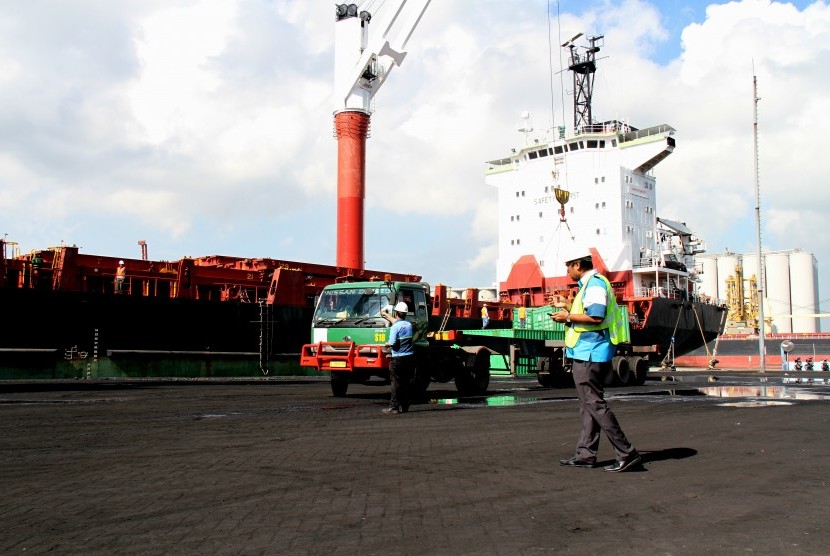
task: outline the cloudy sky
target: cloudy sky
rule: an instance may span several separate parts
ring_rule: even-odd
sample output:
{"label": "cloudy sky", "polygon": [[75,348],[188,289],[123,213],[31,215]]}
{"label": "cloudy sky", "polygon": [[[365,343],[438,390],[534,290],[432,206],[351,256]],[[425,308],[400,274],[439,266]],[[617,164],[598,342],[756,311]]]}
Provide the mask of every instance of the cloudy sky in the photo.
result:
{"label": "cloudy sky", "polygon": [[[422,274],[427,281],[460,287],[490,285],[495,278],[496,232],[495,190],[483,184],[484,161],[505,155],[522,140],[515,130],[521,111],[531,111],[536,129],[560,123],[571,120],[571,100],[559,82],[560,44],[578,32],[606,36],[594,93],[594,116],[600,119],[627,119],[638,128],[667,122],[677,129],[675,153],[657,167],[659,216],[685,222],[703,238],[711,251],[755,252],[752,75],[758,78],[763,241],[766,249],[804,248],[819,260],[821,309],[830,312],[830,234],[824,233],[830,206],[827,157],[819,134],[830,127],[830,6],[827,1],[579,0],[435,0],[408,45],[408,56],[377,95],[367,156],[366,267]],[[0,231],[26,251],[64,243],[80,245],[83,252],[139,258],[138,240],[146,240],[153,260],[216,254],[335,263],[336,142],[332,135],[334,3],[317,0],[29,0],[0,5]],[[361,1],[380,21],[394,0]]]}

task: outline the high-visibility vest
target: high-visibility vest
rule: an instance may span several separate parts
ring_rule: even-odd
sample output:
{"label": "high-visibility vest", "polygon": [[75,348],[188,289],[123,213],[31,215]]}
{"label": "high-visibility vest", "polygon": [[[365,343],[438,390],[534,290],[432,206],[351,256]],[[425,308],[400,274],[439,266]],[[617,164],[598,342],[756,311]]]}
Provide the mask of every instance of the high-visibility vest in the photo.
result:
{"label": "high-visibility vest", "polygon": [[[630,333],[627,312],[624,307],[618,306],[611,284],[606,277],[596,273],[595,276],[603,281],[606,291],[606,298],[607,302],[606,315],[602,322],[597,324],[575,323],[565,329],[565,345],[570,348],[575,347],[582,332],[609,329],[610,342],[615,345],[630,341]],[[584,292],[591,278],[588,278],[573,300],[570,313],[575,314],[584,314],[583,303]]]}

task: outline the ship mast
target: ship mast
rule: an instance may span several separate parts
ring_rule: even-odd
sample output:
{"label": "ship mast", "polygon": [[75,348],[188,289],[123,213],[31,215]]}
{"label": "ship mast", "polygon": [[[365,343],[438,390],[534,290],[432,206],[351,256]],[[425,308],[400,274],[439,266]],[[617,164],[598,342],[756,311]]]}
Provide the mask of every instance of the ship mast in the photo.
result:
{"label": "ship mast", "polygon": [[570,61],[569,70],[573,73],[574,96],[574,133],[579,133],[592,125],[592,92],[596,67],[595,54],[599,52],[603,35],[587,37],[590,45],[581,56],[574,41],[583,35],[579,33],[561,46],[570,50]]}
{"label": "ship mast", "polygon": [[765,283],[764,276],[764,263],[762,258],[761,239],[760,198],[759,173],[758,138],[758,102],[760,99],[757,94],[757,77],[753,74],[753,100],[754,120],[753,125],[754,147],[754,166],[756,211],[757,253],[759,274],[758,289],[758,309],[759,343],[760,372],[765,372],[765,326],[763,300],[764,288]]}
{"label": "ship mast", "polygon": [[334,120],[335,134],[338,140],[337,267],[364,270],[365,145],[369,133],[372,100],[394,66],[400,66],[406,54],[406,45],[431,0],[401,0],[384,33],[371,41],[369,37],[369,26],[372,16],[368,11],[359,11],[356,4],[336,4]]}

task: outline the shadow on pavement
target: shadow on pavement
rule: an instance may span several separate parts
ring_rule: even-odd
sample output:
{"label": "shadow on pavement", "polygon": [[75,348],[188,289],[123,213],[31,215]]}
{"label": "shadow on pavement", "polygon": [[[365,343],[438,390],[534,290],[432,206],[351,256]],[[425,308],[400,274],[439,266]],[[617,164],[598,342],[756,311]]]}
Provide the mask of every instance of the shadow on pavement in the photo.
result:
{"label": "shadow on pavement", "polygon": [[656,461],[661,461],[673,459],[682,459],[694,456],[698,453],[697,450],[689,448],[669,448],[669,449],[650,451],[639,451],[642,458],[642,463],[648,463]]}

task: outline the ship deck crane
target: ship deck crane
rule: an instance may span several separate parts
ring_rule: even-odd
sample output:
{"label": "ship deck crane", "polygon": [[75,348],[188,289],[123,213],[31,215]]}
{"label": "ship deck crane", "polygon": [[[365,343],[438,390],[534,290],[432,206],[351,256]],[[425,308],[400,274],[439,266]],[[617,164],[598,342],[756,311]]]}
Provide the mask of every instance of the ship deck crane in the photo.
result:
{"label": "ship deck crane", "polygon": [[406,55],[405,47],[420,21],[431,0],[399,0],[396,8],[382,33],[378,37],[369,38],[369,26],[373,16],[367,11],[359,11],[356,4],[336,4],[334,114],[335,134],[338,141],[338,154],[337,267],[364,270],[364,226],[363,221],[365,189],[365,143],[370,131],[371,101],[395,66],[400,66]]}

